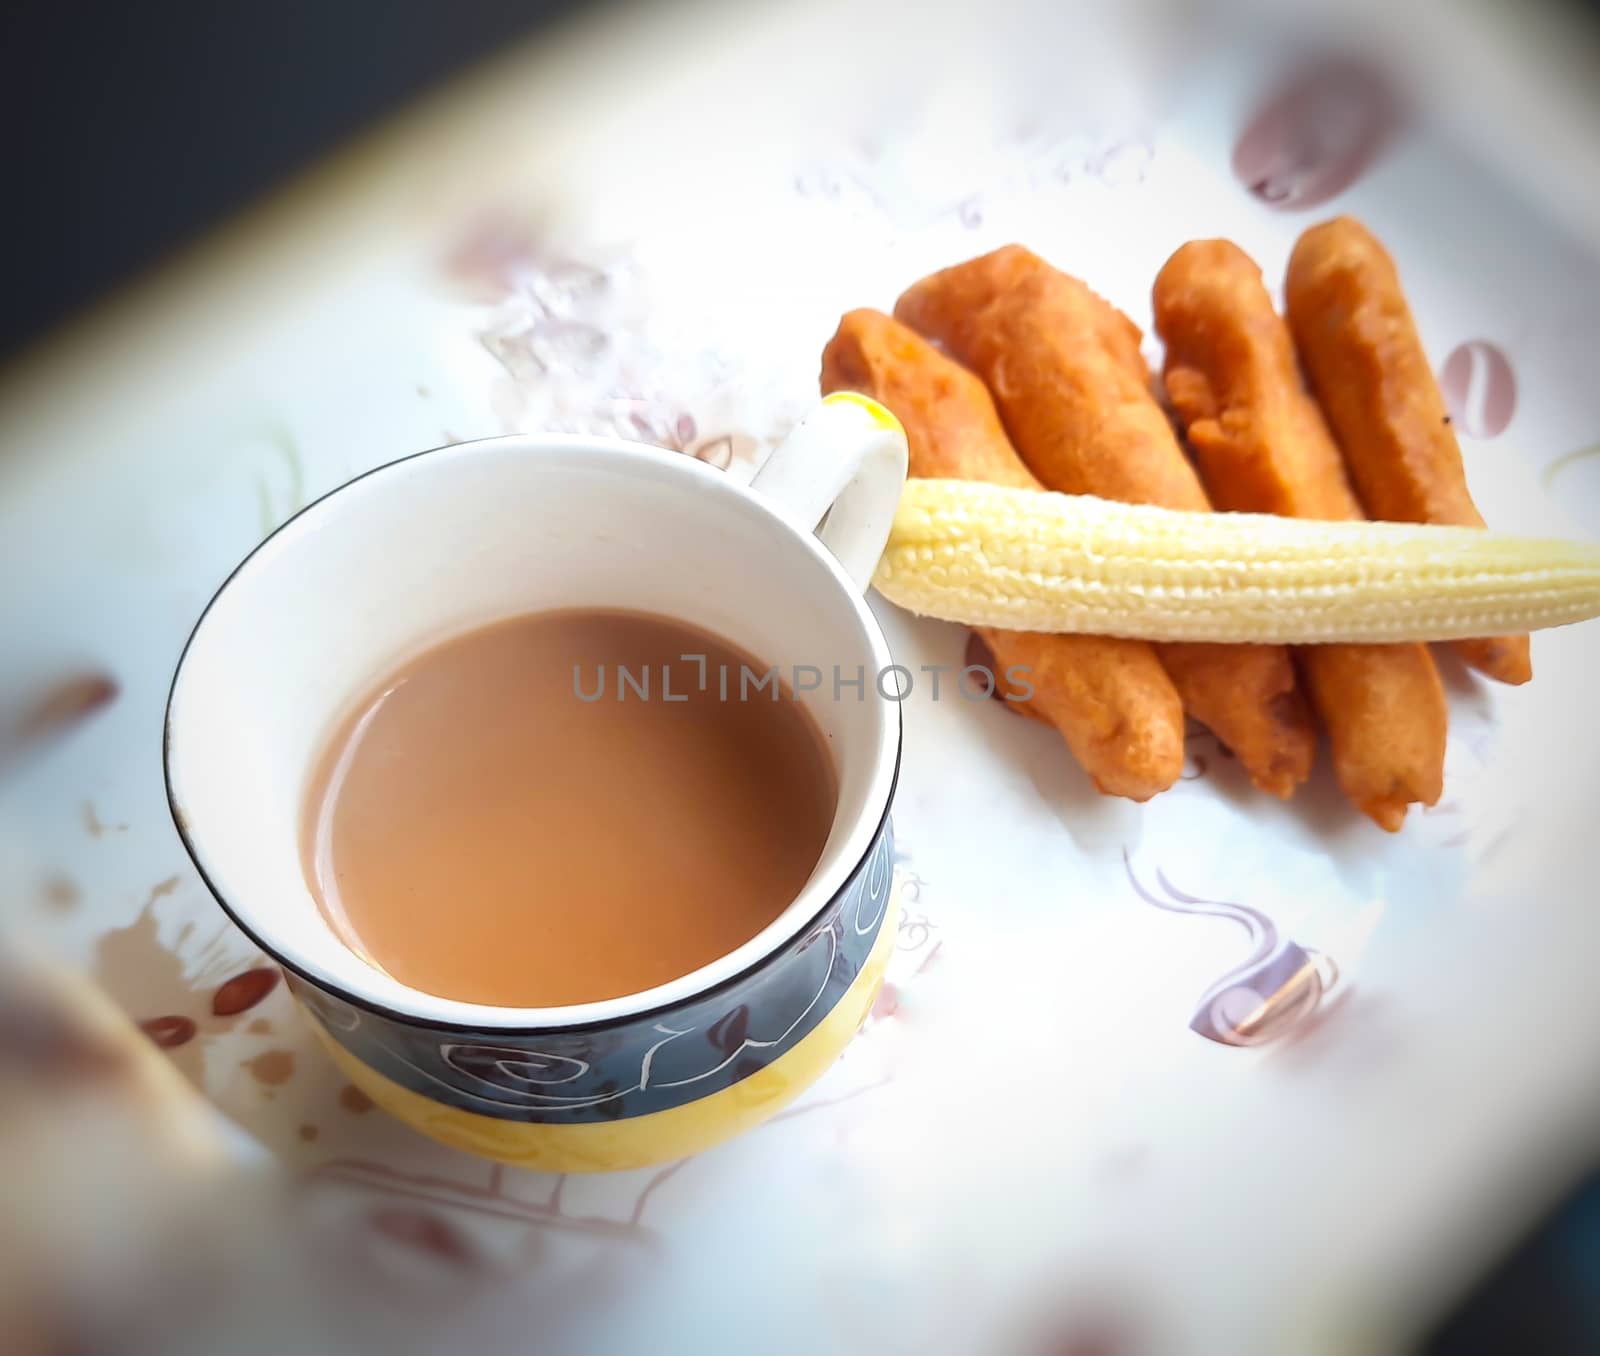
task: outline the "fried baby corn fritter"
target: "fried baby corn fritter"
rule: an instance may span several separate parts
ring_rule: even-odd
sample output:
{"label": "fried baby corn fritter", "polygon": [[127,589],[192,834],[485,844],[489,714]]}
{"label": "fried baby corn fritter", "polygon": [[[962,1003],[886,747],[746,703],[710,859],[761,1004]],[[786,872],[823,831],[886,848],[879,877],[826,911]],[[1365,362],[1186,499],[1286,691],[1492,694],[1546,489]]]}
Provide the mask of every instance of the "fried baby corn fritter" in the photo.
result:
{"label": "fried baby corn fritter", "polygon": [[1194,511],[1210,508],[1202,487],[1177,445],[1165,415],[1152,396],[1133,323],[1078,280],[1070,278],[1021,246],[1011,246],[928,276],[901,295],[895,317],[942,346],[986,381],[1015,447],[1030,470],[1051,490]]}
{"label": "fried baby corn fritter", "polygon": [[[1143,801],[1174,784],[1183,766],[1183,713],[1178,694],[1151,647],[1144,642],[1094,636],[1016,632],[982,628],[978,632],[994,657],[999,683],[1013,666],[1024,666],[1034,695],[1017,707],[1054,725],[1101,792]],[[912,477],[980,480],[1020,488],[1043,489],[1011,448],[983,382],[908,329],[878,311],[858,310],[847,314],[823,353],[822,393],[851,389],[876,399],[895,414],[906,431]]]}
{"label": "fried baby corn fritter", "polygon": [[[896,304],[897,318],[942,345],[985,380],[1015,448],[1031,470],[1049,489],[1186,510],[1207,511],[1209,502],[1152,393],[1136,326],[1082,283],[1061,273],[1021,246],[1011,246],[929,276],[911,287]],[[1159,645],[1156,649],[1187,709],[1235,753],[1257,787],[1285,798],[1309,775],[1315,748],[1314,730],[1286,648],[1260,645],[1230,646],[1192,643]]]}
{"label": "fried baby corn fritter", "polygon": [[[1353,218],[1341,217],[1305,231],[1291,253],[1285,289],[1287,319],[1311,385],[1334,433],[1363,504],[1374,518],[1483,528],[1485,522],[1468,492],[1459,445],[1390,255],[1370,232]],[[1470,665],[1498,681],[1520,685],[1533,676],[1527,635],[1456,641],[1455,648]]]}
{"label": "fried baby corn fritter", "polygon": [[[1194,451],[1210,499],[1220,509],[1326,520],[1358,520],[1363,516],[1321,412],[1301,385],[1289,332],[1275,311],[1254,262],[1231,241],[1195,241],[1180,248],[1158,274],[1153,291],[1156,327],[1166,346],[1165,383]],[[1314,704],[1329,733],[1338,782],[1348,798],[1383,828],[1400,829],[1410,803],[1435,804],[1442,789],[1448,705],[1428,648],[1420,644],[1334,645],[1303,647],[1296,655]]]}

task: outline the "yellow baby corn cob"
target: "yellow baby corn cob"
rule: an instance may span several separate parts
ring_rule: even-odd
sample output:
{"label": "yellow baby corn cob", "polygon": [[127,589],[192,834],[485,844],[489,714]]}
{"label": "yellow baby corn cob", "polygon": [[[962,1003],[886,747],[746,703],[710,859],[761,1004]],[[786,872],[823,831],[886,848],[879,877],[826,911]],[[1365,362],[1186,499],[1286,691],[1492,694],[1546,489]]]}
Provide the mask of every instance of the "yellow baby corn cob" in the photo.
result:
{"label": "yellow baby corn cob", "polygon": [[1253,514],[1191,513],[955,480],[915,480],[907,482],[874,584],[887,599],[912,612],[971,625],[1033,631],[1082,632],[1153,640],[1301,644],[1449,640],[1557,626],[1600,616],[1600,547],[1567,541],[1520,538],[1474,529],[1375,522],[1316,522]]}

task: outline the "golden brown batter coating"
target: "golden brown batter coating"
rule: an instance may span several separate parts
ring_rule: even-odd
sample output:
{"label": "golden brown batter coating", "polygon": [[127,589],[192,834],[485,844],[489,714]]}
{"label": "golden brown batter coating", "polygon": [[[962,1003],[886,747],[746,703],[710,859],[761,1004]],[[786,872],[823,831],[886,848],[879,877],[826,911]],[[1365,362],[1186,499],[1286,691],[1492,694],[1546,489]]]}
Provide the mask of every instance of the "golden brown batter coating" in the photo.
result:
{"label": "golden brown batter coating", "polygon": [[901,295],[895,316],[919,332],[937,341],[987,382],[1014,444],[1031,471],[1052,490],[1201,511],[1209,507],[1200,483],[1179,449],[1165,414],[1150,394],[1148,377],[1132,323],[1087,287],[1021,248],[1015,246],[929,276]]}
{"label": "golden brown batter coating", "polygon": [[823,353],[821,384],[824,395],[844,389],[869,396],[891,410],[906,429],[912,477],[977,480],[1017,488],[1044,489],[1009,444],[989,394],[980,380],[960,364],[942,355],[918,334],[879,311],[865,308],[846,313]]}
{"label": "golden brown batter coating", "polygon": [[[1151,391],[1135,325],[1088,288],[1016,245],[926,277],[901,296],[895,314],[911,327],[936,340],[986,381],[1015,447],[1036,476],[1054,490],[1202,512],[1211,506]],[[1156,648],[1189,711],[1235,752],[1258,788],[1285,798],[1310,774],[1316,737],[1286,649],[1276,646],[1161,645]]]}
{"label": "golden brown batter coating", "polygon": [[1389,645],[1332,645],[1304,647],[1297,652],[1311,697],[1328,731],[1339,786],[1356,807],[1387,831],[1396,832],[1403,826],[1409,804],[1435,805],[1441,793],[1448,713],[1445,693],[1428,647],[1418,644]]}
{"label": "golden brown batter coating", "polygon": [[[1305,231],[1291,254],[1285,289],[1287,319],[1311,385],[1336,437],[1358,494],[1372,517],[1400,521],[1482,527],[1485,523],[1468,491],[1459,446],[1391,258],[1378,240],[1354,218],[1341,217]],[[1532,677],[1528,638],[1524,635],[1457,641],[1454,648],[1474,667],[1499,681],[1522,684]]]}
{"label": "golden brown batter coating", "polygon": [[[1183,713],[1178,694],[1149,644],[1105,637],[1011,632],[983,628],[979,633],[993,655],[998,678],[1016,666],[1026,667],[1034,695],[1016,707],[1054,725],[1101,792],[1142,801],[1174,784],[1183,763]],[[853,389],[889,407],[906,429],[912,476],[980,480],[1023,488],[1042,489],[1011,448],[983,382],[905,327],[879,312],[861,309],[847,314],[823,353],[822,393]]]}
{"label": "golden brown batter coating", "polygon": [[[1186,244],[1164,265],[1153,287],[1156,328],[1166,345],[1165,380],[1213,501],[1221,509],[1330,520],[1354,520],[1363,516],[1322,415],[1300,382],[1288,329],[1275,311],[1254,261],[1229,241],[1209,240]],[[1398,830],[1410,803],[1434,804],[1441,792],[1447,721],[1445,695],[1430,654],[1422,644],[1306,646],[1296,654],[1312,698],[1330,736],[1338,781],[1349,799],[1385,829]]]}
{"label": "golden brown batter coating", "polygon": [[[970,350],[979,335],[978,315],[995,297],[1035,277],[1050,274],[1067,278],[1041,257],[1020,244],[1012,244],[928,276],[902,294],[895,308],[896,319],[946,347],[954,355]],[[1131,368],[1142,369],[1141,332],[1131,319],[1076,279],[1067,279],[1078,286],[1093,328],[1118,361]]]}

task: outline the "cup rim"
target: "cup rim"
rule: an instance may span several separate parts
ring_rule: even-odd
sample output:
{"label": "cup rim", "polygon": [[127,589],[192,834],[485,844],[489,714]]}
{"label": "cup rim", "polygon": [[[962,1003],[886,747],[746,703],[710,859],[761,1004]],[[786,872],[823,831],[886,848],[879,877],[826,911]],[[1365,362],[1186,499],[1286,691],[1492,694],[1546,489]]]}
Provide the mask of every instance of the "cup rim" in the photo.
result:
{"label": "cup rim", "polygon": [[[647,1019],[736,986],[761,969],[828,911],[868,862],[890,816],[903,760],[903,713],[899,702],[893,703],[893,759],[885,778],[883,748],[874,756],[873,793],[860,822],[871,822],[873,807],[879,808],[873,827],[819,906],[768,937],[778,918],[746,942],[693,971],[636,994],[552,1007],[516,1007],[482,1004],[427,993],[396,982],[423,1005],[446,1009],[450,1016],[434,1016],[393,1006],[334,978],[247,919],[214,881],[177,798],[172,765],[174,708],[189,652],[218,601],[273,541],[303,517],[359,483],[423,458],[467,449],[518,448],[530,452],[577,450],[646,461],[655,470],[669,465],[760,512],[825,567],[845,595],[878,659],[892,663],[886,639],[862,592],[816,536],[797,527],[752,488],[687,455],[633,440],[584,434],[538,433],[493,436],[440,445],[401,456],[359,473],[311,500],[255,544],[217,585],[189,631],[175,663],[163,714],[162,777],[169,813],[182,845],[206,888],[226,916],[274,962],[323,993],[390,1021],[425,1030],[502,1036],[589,1031]],[[748,960],[725,974],[715,972],[754,947]],[[631,1005],[667,990],[682,990],[640,1006]],[[687,983],[704,974],[705,982]]]}

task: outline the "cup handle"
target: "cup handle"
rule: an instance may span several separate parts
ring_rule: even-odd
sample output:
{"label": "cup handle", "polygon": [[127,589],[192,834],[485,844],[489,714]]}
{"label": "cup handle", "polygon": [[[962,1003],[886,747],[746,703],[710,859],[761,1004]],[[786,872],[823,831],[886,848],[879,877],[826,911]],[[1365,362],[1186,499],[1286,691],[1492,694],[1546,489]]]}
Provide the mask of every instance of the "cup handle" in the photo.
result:
{"label": "cup handle", "polygon": [[907,472],[908,457],[905,433],[896,417],[877,402],[851,391],[831,394],[795,426],[754,477],[751,485],[786,518],[807,532],[815,531],[863,593],[867,589],[886,544]]}

